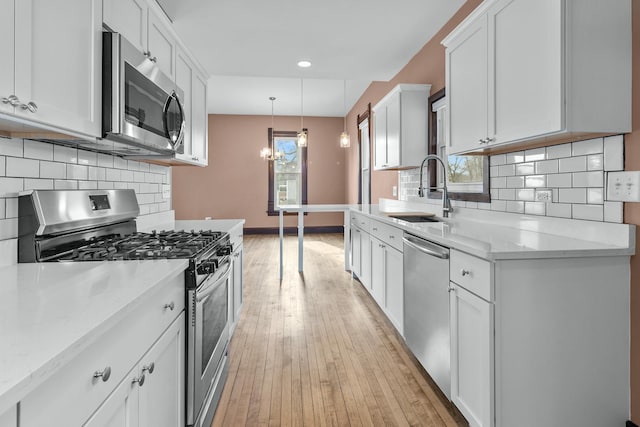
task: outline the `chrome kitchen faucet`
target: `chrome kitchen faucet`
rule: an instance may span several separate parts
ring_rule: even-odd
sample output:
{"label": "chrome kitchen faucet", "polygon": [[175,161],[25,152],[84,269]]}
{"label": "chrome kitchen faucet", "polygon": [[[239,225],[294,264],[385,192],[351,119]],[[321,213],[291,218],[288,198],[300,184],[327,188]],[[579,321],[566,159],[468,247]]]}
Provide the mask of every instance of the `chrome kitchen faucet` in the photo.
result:
{"label": "chrome kitchen faucet", "polygon": [[431,160],[435,160],[439,161],[443,168],[444,173],[443,176],[443,187],[427,187],[430,189],[441,189],[443,192],[443,217],[448,217],[450,212],[453,212],[453,208],[452,208],[448,193],[446,177],[446,173],[447,169],[442,159],[436,155],[427,155],[422,162],[420,168],[420,174],[418,192],[419,197],[424,197],[424,191],[425,187],[422,186],[423,180],[423,169],[426,161]]}

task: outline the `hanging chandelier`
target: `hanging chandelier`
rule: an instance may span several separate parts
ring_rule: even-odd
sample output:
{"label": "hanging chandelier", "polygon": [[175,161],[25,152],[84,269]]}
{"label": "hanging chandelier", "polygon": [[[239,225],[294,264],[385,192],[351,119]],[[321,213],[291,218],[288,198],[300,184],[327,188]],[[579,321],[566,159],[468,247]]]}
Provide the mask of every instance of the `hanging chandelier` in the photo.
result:
{"label": "hanging chandelier", "polygon": [[273,148],[273,135],[275,131],[274,124],[274,102],[276,98],[272,96],[268,98],[271,102],[271,127],[272,131],[271,134],[271,138],[268,146],[264,147],[260,150],[260,155],[264,161],[273,161],[281,159],[283,157],[283,153],[279,151],[274,153]]}
{"label": "hanging chandelier", "polygon": [[346,103],[346,78],[343,85],[343,104],[344,112],[343,131],[340,136],[339,141],[339,146],[342,148],[350,148],[350,137],[346,130],[346,118],[347,114]]}
{"label": "hanging chandelier", "polygon": [[308,135],[303,123],[303,108],[304,104],[303,97],[303,80],[301,77],[301,92],[300,90],[301,96],[301,130],[297,134],[297,145],[300,147],[307,147],[308,143]]}

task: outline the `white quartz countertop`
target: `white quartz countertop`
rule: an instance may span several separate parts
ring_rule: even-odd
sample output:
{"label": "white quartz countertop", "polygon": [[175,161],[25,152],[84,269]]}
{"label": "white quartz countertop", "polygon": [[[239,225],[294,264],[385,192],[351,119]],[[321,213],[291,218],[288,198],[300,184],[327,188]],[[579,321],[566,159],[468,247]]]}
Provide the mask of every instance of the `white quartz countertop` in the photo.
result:
{"label": "white quartz countertop", "polygon": [[[614,256],[633,255],[635,251],[635,226],[631,225],[527,216],[504,216],[491,212],[484,214],[475,210],[474,214],[481,220],[475,220],[471,217],[454,213],[451,218],[438,218],[439,222],[413,223],[389,217],[389,214],[400,213],[402,209],[387,206],[382,208],[377,205],[362,205],[352,208],[352,211],[363,213],[374,219],[393,225],[415,235],[444,246],[462,251],[485,259],[492,260],[574,257],[593,256]],[[409,213],[416,209],[407,209]]]}
{"label": "white quartz countertop", "polygon": [[18,264],[0,268],[0,414],[44,381],[57,369],[93,343],[97,338],[134,309],[138,301],[166,279],[182,274],[188,264],[187,260],[147,260],[143,261],[132,261]]}

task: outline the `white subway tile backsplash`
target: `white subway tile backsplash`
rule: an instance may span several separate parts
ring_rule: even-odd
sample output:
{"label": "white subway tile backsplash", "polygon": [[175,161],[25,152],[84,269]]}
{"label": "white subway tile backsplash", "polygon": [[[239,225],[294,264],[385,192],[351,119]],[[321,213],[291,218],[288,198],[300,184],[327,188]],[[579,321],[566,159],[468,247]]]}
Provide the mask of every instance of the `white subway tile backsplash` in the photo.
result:
{"label": "white subway tile backsplash", "polygon": [[557,159],[562,158],[571,157],[572,148],[570,143],[546,147],[546,159]]}
{"label": "white subway tile backsplash", "polygon": [[98,189],[106,190],[107,189],[114,189],[114,187],[113,182],[107,181],[98,181]]}
{"label": "white subway tile backsplash", "polygon": [[119,181],[121,178],[121,171],[117,169],[106,169],[106,180],[109,181]]}
{"label": "white subway tile backsplash", "polygon": [[113,158],[114,162],[114,168],[119,169],[127,169],[128,167],[128,161],[119,157],[115,157]]}
{"label": "white subway tile backsplash", "polygon": [[97,153],[84,150],[79,150],[78,153],[78,163],[82,165],[91,166],[96,166],[97,164]]}
{"label": "white subway tile backsplash", "polygon": [[504,154],[500,154],[496,155],[490,156],[489,162],[491,166],[505,165],[506,161],[506,155]]}
{"label": "white subway tile backsplash", "polygon": [[78,188],[82,190],[88,190],[97,189],[97,181],[78,181]]}
{"label": "white subway tile backsplash", "polygon": [[604,212],[603,205],[588,205],[574,205],[572,208],[573,214],[573,218],[576,219],[602,221],[604,220]]}
{"label": "white subway tile backsplash", "polygon": [[615,136],[604,138],[604,171],[619,171],[624,170],[624,139],[622,135],[617,135]]}
{"label": "white subway tile backsplash", "polygon": [[563,174],[551,174],[547,175],[547,187],[564,187],[568,188],[572,186],[572,173],[565,173]]}
{"label": "white subway tile backsplash", "polygon": [[587,156],[587,169],[588,171],[592,171],[603,170],[604,165],[603,154],[595,154]]}
{"label": "white subway tile backsplash", "polygon": [[603,152],[603,138],[596,138],[593,139],[575,142],[572,143],[572,156],[584,156],[582,155],[601,153]]}
{"label": "white subway tile backsplash", "polygon": [[575,157],[565,158],[559,159],[559,172],[577,172],[586,171],[586,164],[587,156],[581,156]]}
{"label": "white subway tile backsplash", "polygon": [[516,198],[517,200],[528,201],[534,201],[535,199],[535,190],[533,189],[520,189],[517,191]]}
{"label": "white subway tile backsplash", "polygon": [[623,222],[623,202],[614,202],[604,201],[604,221],[608,222],[621,223]]}
{"label": "white subway tile backsplash", "polygon": [[113,188],[116,189],[126,189],[127,187],[127,186],[125,182],[114,182],[113,184]]}
{"label": "white subway tile backsplash", "polygon": [[525,161],[528,162],[538,161],[545,160],[546,156],[546,149],[543,147],[534,149],[526,150],[525,153]]}
{"label": "white subway tile backsplash", "polygon": [[88,166],[83,165],[67,164],[67,179],[88,180]]}
{"label": "white subway tile backsplash", "polygon": [[121,180],[126,182],[133,181],[133,179],[134,175],[132,171],[128,170],[122,170],[120,174]]}
{"label": "white subway tile backsplash", "polygon": [[12,218],[10,219],[6,219],[0,220],[0,240],[4,240],[18,237],[18,222],[17,218]]}
{"label": "white subway tile backsplash", "polygon": [[89,166],[88,169],[88,179],[94,181],[101,181],[106,179],[106,169],[102,167],[93,167]]}
{"label": "white subway tile backsplash", "polygon": [[114,157],[106,154],[98,153],[97,156],[97,165],[101,167],[112,168],[113,168],[114,164]]}
{"label": "white subway tile backsplash", "polygon": [[508,188],[524,188],[524,183],[525,177],[523,176],[514,176],[512,177],[507,177],[506,182],[507,189]]}
{"label": "white subway tile backsplash", "polygon": [[506,207],[507,201],[503,200],[494,200],[492,199],[490,206],[491,210],[498,211],[502,211],[502,212],[506,211]]}
{"label": "white subway tile backsplash", "polygon": [[139,170],[139,162],[131,160],[128,160],[127,164],[128,164],[127,168],[128,170],[137,171]]}
{"label": "white subway tile backsplash", "polygon": [[507,212],[516,213],[524,213],[524,203],[526,202],[520,201],[507,201],[506,204],[506,210]]}
{"label": "white subway tile backsplash", "polygon": [[551,203],[547,204],[546,211],[547,216],[567,218],[572,218],[572,205],[567,203],[568,204],[562,203]]}
{"label": "white subway tile backsplash", "polygon": [[78,149],[70,147],[58,145],[54,145],[54,156],[53,160],[60,162],[76,164],[78,161]]}
{"label": "white subway tile backsplash", "polygon": [[509,164],[519,163],[524,162],[524,151],[518,151],[520,152],[507,153],[506,156],[506,163]]}
{"label": "white subway tile backsplash", "polygon": [[531,202],[527,201],[526,203],[525,201],[525,214],[534,215],[545,215],[546,211],[546,204],[542,202]]}
{"label": "white subway tile backsplash", "polygon": [[53,160],[53,146],[52,144],[29,140],[24,140],[24,157],[26,158],[44,160]]}
{"label": "white subway tile backsplash", "polygon": [[13,157],[6,157],[6,176],[17,177],[40,177],[39,165],[39,161],[38,160]]}
{"label": "white subway tile backsplash", "polygon": [[17,218],[18,216],[18,200],[17,196],[12,198],[7,198],[6,201],[6,218]]}
{"label": "white subway tile backsplash", "polygon": [[24,178],[24,185],[25,189],[40,189],[47,190],[54,189],[54,184],[53,179],[40,179]]}
{"label": "white subway tile backsplash", "polygon": [[516,198],[516,190],[514,189],[497,189],[498,194],[497,198],[501,200],[515,200]]}
{"label": "white subway tile backsplash", "polygon": [[534,164],[535,163],[529,162],[531,163],[526,163],[516,164],[515,171],[516,175],[530,175],[535,173]]}
{"label": "white subway tile backsplash", "polygon": [[54,189],[59,190],[69,190],[78,189],[78,182],[73,180],[54,180]]}
{"label": "white subway tile backsplash", "polygon": [[587,203],[590,204],[602,204],[604,203],[603,192],[603,188],[588,188],[587,191]]}
{"label": "white subway tile backsplash", "polygon": [[12,139],[0,138],[0,155],[3,155],[15,157],[23,157],[23,139],[14,138]]}
{"label": "white subway tile backsplash", "polygon": [[66,179],[66,164],[64,163],[45,161],[40,161],[40,178]]}
{"label": "white subway tile backsplash", "polygon": [[145,182],[145,173],[143,172],[135,172],[134,170],[134,181],[140,183]]}
{"label": "white subway tile backsplash", "polygon": [[0,198],[0,219],[4,219],[5,218],[6,206],[6,199],[2,198]]}
{"label": "white subway tile backsplash", "polygon": [[0,156],[0,176],[5,176],[6,174],[6,159],[4,156]]}
{"label": "white subway tile backsplash", "polygon": [[573,173],[572,184],[573,187],[604,187],[604,173],[601,171],[593,171],[591,172],[581,172]]}
{"label": "white subway tile backsplash", "polygon": [[525,176],[525,187],[532,188],[546,187],[546,176],[544,175],[533,175],[529,176]]}
{"label": "white subway tile backsplash", "polygon": [[24,190],[24,179],[20,178],[0,177],[0,197],[16,197],[19,192]]}
{"label": "white subway tile backsplash", "polygon": [[586,203],[587,199],[587,193],[586,188],[560,188],[559,191],[559,203]]}
{"label": "white subway tile backsplash", "polygon": [[535,163],[535,172],[531,173],[542,174],[553,174],[558,173],[558,160],[554,159],[552,160],[539,161]]}
{"label": "white subway tile backsplash", "polygon": [[139,162],[138,169],[139,167],[139,171],[145,172],[149,172],[150,168],[150,164],[148,163]]}

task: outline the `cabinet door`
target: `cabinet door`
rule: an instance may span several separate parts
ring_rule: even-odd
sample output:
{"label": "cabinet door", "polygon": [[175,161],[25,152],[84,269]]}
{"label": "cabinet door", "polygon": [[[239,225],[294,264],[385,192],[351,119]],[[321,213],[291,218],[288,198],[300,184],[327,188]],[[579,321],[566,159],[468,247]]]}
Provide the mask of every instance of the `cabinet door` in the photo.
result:
{"label": "cabinet door", "polygon": [[452,401],[466,418],[471,427],[488,427],[494,425],[494,385],[493,381],[494,363],[493,305],[452,282],[451,283],[452,291],[450,292],[451,338],[451,387]]}
{"label": "cabinet door", "polygon": [[384,297],[385,295],[385,246],[381,241],[374,237],[370,237],[371,241],[371,294],[380,307],[384,309],[385,305]]}
{"label": "cabinet door", "polygon": [[403,326],[404,312],[403,308],[404,306],[403,268],[403,254],[399,250],[387,245],[385,249],[385,310],[387,315],[398,331],[402,336],[404,333]]}
{"label": "cabinet door", "polygon": [[564,104],[562,81],[563,72],[562,61],[562,15],[563,3],[556,0],[538,0],[533,2],[524,0],[500,0],[488,12],[489,66],[489,98],[489,136],[494,135],[495,139],[492,144],[516,140],[562,130],[564,126],[562,110]]}
{"label": "cabinet door", "polygon": [[2,414],[0,414],[0,427],[17,427],[18,425],[17,406],[15,405],[9,409]]}
{"label": "cabinet door", "polygon": [[190,59],[187,57],[186,53],[179,49],[176,56],[176,84],[184,93],[183,97],[181,100],[184,110],[185,116],[184,147],[184,155],[188,157],[192,154],[192,103],[193,105],[192,89],[193,71]]}
{"label": "cabinet door", "polygon": [[[386,130],[387,137],[386,139],[387,167],[396,167],[400,166],[401,158],[400,154],[401,146],[401,92],[396,92],[388,101],[387,105]],[[403,143],[407,144],[412,143],[412,141],[406,141]],[[424,140],[422,143],[427,144]]]}
{"label": "cabinet door", "polygon": [[374,169],[381,169],[386,167],[387,163],[387,111],[385,107],[381,107],[374,112]]}
{"label": "cabinet door", "polygon": [[206,166],[208,163],[208,125],[207,102],[207,82],[204,77],[194,72],[192,99],[192,154],[196,162]]}
{"label": "cabinet door", "polygon": [[[2,37],[0,37],[0,55],[3,63],[0,67],[0,99],[15,95],[14,88],[15,71],[14,60],[14,32],[15,28],[14,13],[14,0],[0,0],[0,9],[2,12],[0,15],[0,26],[2,29]],[[14,107],[9,103],[0,102],[0,112],[6,112],[13,113]]]}
{"label": "cabinet door", "polygon": [[361,283],[370,291],[372,284],[371,278],[372,274],[371,259],[371,239],[369,234],[365,232],[361,232],[361,245],[360,278]]}
{"label": "cabinet door", "polygon": [[174,322],[141,360],[138,367],[138,373],[143,373],[145,377],[144,384],[139,386],[139,421],[141,426],[168,427],[175,427],[184,423],[185,415],[184,373],[185,369],[185,316],[184,311]]}
{"label": "cabinet door", "polygon": [[356,227],[351,227],[351,239],[352,273],[356,275],[360,280],[361,272],[361,239],[362,231]]}
{"label": "cabinet door", "polygon": [[105,0],[103,3],[103,21],[112,31],[120,33],[131,43],[135,46],[142,52],[147,51],[147,19],[148,7],[144,0]]}
{"label": "cabinet door", "polygon": [[16,1],[16,28],[20,28],[20,36],[15,39],[16,70],[15,81],[15,91],[22,104],[33,103],[37,108],[36,112],[16,107],[16,114],[22,115],[31,120],[94,136],[100,136],[101,126],[101,77],[102,9],[100,0],[62,0],[53,2],[49,0]]}
{"label": "cabinet door", "polygon": [[108,398],[104,401],[94,414],[82,425],[85,427],[119,427],[124,426],[131,427],[135,427],[139,425],[138,413],[139,387],[131,381],[136,375],[136,368],[129,372]]}
{"label": "cabinet door", "polygon": [[243,294],[242,296],[243,288],[243,248],[241,247],[234,252],[232,276],[230,288],[230,303],[231,317],[230,315],[232,326],[231,331],[232,333],[239,319],[243,301]]}
{"label": "cabinet door", "polygon": [[162,21],[151,11],[148,12],[148,50],[151,56],[156,58],[156,63],[161,71],[171,79],[175,79],[175,52],[176,46],[175,42],[166,30]]}
{"label": "cabinet door", "polygon": [[446,51],[446,78],[449,132],[449,142],[451,146],[451,153],[479,148],[479,140],[487,138],[488,79],[487,40],[487,19],[485,14],[470,26]]}

